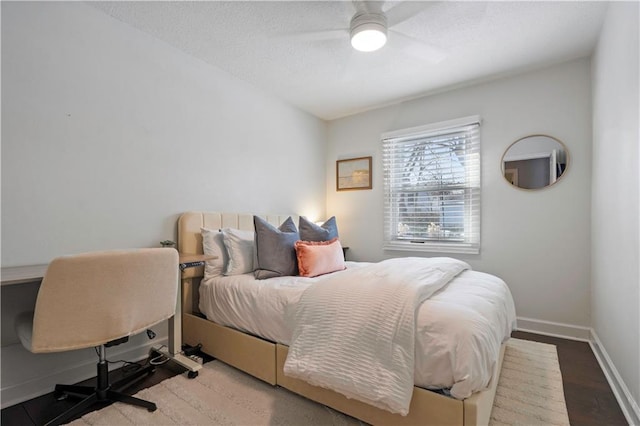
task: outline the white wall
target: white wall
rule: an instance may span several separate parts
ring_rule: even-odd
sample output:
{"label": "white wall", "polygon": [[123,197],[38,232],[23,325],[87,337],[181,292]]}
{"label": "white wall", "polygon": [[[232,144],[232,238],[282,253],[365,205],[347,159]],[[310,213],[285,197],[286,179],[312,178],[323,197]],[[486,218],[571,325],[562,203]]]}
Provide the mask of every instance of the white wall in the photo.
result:
{"label": "white wall", "polygon": [[160,240],[174,237],[176,216],[188,209],[228,209],[240,211],[324,213],[324,168],[320,161],[325,157],[325,123],[251,87],[229,75],[81,3],[2,3],[2,266],[48,262],[55,255],[95,249],[156,246]]}
{"label": "white wall", "polygon": [[619,391],[632,401],[625,407],[629,414],[636,411],[632,423],[640,424],[640,333],[640,164],[639,157],[640,125],[639,46],[640,8],[637,2],[617,3],[610,3],[593,62],[593,156],[592,215],[592,281],[591,296],[592,324],[604,351],[608,356],[623,383]]}
{"label": "white wall", "polygon": [[[54,256],[92,250],[158,246],[160,240],[175,239],[177,215],[186,210],[218,210],[272,213],[296,213],[323,218],[325,191],[326,123],[299,110],[106,15],[82,2],[2,2],[2,267],[49,262]],[[34,290],[28,285],[22,295],[3,291],[3,312],[33,307]],[[12,318],[3,318],[3,343],[11,343]],[[21,367],[2,363],[2,375],[5,380],[9,370]],[[3,380],[3,403],[7,394]]]}
{"label": "white wall", "polygon": [[[475,269],[498,275],[507,282],[514,296],[518,316],[585,327],[590,325],[589,310],[590,254],[589,250],[591,146],[591,102],[589,61],[584,59],[530,73],[442,93],[330,122],[327,164],[327,215],[337,215],[342,241],[351,248],[348,254],[353,260],[379,260],[387,257],[411,255],[441,255],[436,253],[427,254],[383,251],[383,188],[380,133],[389,131],[478,114],[482,117],[482,242],[480,255],[458,256],[469,262]],[[512,142],[526,135],[543,133],[556,137],[567,146],[570,157],[569,170],[555,186],[533,192],[512,188],[501,175],[501,156]],[[335,192],[335,159],[373,155],[373,189],[366,191]]]}

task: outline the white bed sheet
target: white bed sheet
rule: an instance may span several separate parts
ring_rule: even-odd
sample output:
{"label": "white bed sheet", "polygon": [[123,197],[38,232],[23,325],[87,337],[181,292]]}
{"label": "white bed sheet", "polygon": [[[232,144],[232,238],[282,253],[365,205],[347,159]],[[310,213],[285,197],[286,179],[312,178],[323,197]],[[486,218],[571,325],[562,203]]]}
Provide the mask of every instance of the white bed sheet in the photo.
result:
{"label": "white bed sheet", "polygon": [[[516,324],[514,303],[507,285],[499,278],[489,274],[469,270],[463,272],[421,305],[417,314],[414,379],[417,386],[432,389],[449,389],[457,382],[475,383],[473,392],[485,389],[492,374],[502,342],[508,339]],[[284,312],[287,305],[297,302],[306,288],[313,283],[322,280],[322,276],[313,278],[297,277],[281,277],[264,280],[256,280],[252,273],[234,276],[222,276],[201,281],[199,309],[209,320],[276,342],[289,345],[292,332],[287,325]],[[369,264],[365,262],[346,262],[348,268],[357,268]],[[469,375],[479,380],[468,380]]]}

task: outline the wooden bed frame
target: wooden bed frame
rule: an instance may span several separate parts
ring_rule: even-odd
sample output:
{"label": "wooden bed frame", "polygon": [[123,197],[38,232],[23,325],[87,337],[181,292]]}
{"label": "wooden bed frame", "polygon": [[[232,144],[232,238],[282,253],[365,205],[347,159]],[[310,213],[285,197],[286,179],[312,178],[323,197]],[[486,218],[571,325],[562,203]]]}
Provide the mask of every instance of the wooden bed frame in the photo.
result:
{"label": "wooden bed frame", "polygon": [[[415,386],[408,416],[402,416],[385,411],[323,388],[310,385],[303,381],[285,376],[282,371],[288,350],[287,346],[262,339],[207,320],[198,310],[198,287],[203,274],[203,267],[186,269],[182,274],[183,342],[193,346],[201,344],[204,352],[220,360],[270,384],[280,386],[300,395],[371,424],[390,425],[462,425],[467,426],[488,424],[504,355],[505,345],[502,345],[498,364],[488,388],[464,400],[458,400]],[[201,228],[218,229],[225,227],[247,230],[254,230],[252,214],[204,212],[188,212],[181,215],[178,222],[178,248],[181,253],[192,254],[203,254]],[[289,216],[278,215],[260,215],[269,222],[277,226]]]}

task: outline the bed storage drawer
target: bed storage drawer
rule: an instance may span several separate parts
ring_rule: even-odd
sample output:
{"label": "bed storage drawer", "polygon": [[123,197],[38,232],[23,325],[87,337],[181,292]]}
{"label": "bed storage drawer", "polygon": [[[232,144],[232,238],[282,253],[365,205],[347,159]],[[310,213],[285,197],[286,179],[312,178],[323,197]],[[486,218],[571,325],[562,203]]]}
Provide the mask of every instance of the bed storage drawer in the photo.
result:
{"label": "bed storage drawer", "polygon": [[[460,425],[464,423],[463,405],[462,401],[440,395],[430,391],[415,387],[408,416],[402,416],[388,412],[355,400],[347,398],[335,392],[311,385],[303,381],[285,376],[283,370],[288,352],[288,346],[277,344],[277,384],[289,390],[374,425],[413,425],[417,424],[426,425]],[[430,423],[423,423],[428,418]]]}
{"label": "bed storage drawer", "polygon": [[204,352],[226,363],[252,375],[272,385],[276,385],[276,348],[275,344],[259,338],[245,334],[230,328],[224,327],[200,317],[189,314],[183,314],[183,342],[193,346],[201,343]]}

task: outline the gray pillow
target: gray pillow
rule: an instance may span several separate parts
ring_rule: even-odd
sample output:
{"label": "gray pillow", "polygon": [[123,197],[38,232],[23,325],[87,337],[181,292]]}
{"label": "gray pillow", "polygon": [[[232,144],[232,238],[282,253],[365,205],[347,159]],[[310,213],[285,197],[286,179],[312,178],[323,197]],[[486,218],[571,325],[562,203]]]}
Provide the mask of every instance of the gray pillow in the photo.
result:
{"label": "gray pillow", "polygon": [[277,228],[258,216],[254,216],[255,238],[257,265],[254,275],[257,279],[263,279],[281,276],[293,276],[298,275],[298,268],[296,254],[294,246],[295,242],[301,238],[291,217],[288,218]]}
{"label": "gray pillow", "polygon": [[300,239],[304,241],[311,241],[315,242],[328,241],[334,238],[339,238],[335,215],[333,216],[320,226],[319,226],[305,218],[301,216],[299,219],[299,229]]}

